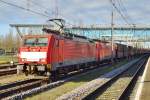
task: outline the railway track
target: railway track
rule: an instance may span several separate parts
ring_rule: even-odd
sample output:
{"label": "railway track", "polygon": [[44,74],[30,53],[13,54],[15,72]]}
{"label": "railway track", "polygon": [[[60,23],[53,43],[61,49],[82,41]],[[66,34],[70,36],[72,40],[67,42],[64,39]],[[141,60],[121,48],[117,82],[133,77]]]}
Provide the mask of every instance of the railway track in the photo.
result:
{"label": "railway track", "polygon": [[0,71],[2,69],[15,68],[16,68],[17,64],[12,64],[14,65],[8,64],[1,64],[0,67]]}
{"label": "railway track", "polygon": [[12,64],[14,65],[8,64],[3,64],[1,65],[0,66],[0,76],[11,75],[12,74],[16,74],[17,72],[17,67],[16,69],[17,64]]}
{"label": "railway track", "polygon": [[[12,95],[12,97],[19,94],[19,90],[21,93],[21,94],[27,90],[29,90],[32,94],[32,91],[35,92],[39,91],[38,89],[44,88],[51,87],[49,88],[53,88],[60,85],[74,77],[74,76],[79,74],[83,74],[91,70],[95,70],[94,69],[96,70],[96,67],[92,67],[84,70],[80,70],[80,71],[69,74],[70,75],[60,77],[58,81],[51,83],[46,86],[41,87],[41,88],[39,86],[41,85],[41,80],[37,81],[33,83],[31,83],[29,82],[34,80],[29,80],[23,81],[12,83],[2,86],[0,86],[0,99],[3,98],[7,97]],[[2,75],[6,75],[7,73],[10,74],[12,74],[8,72],[10,71],[7,72],[7,70],[0,70],[0,71],[4,73],[0,73],[0,77]],[[104,63],[100,65],[102,67],[110,64],[108,63]],[[15,67],[12,71],[14,71],[16,74],[16,72],[17,71]],[[38,87],[40,88],[34,89],[36,90],[32,89],[34,90],[31,89],[34,88],[37,87]],[[33,87],[31,88],[29,87]],[[28,82],[30,83],[27,83]],[[45,89],[42,89],[43,90]],[[28,94],[28,91],[27,92]]]}
{"label": "railway track", "polygon": [[[11,97],[9,98],[17,98],[17,99],[21,97],[22,98],[26,97],[30,95],[38,93],[48,89],[53,88],[62,84],[69,80],[74,76],[80,74],[82,74],[83,72],[83,74],[87,72],[92,69],[94,70],[95,69],[96,71],[96,67],[94,67],[84,70],[82,70],[76,73],[66,76],[68,77],[63,77],[59,78],[62,79],[56,82],[51,83],[47,85],[41,86],[43,87],[36,86],[36,85],[38,82],[33,83],[33,85],[31,84],[29,82],[29,84],[23,85],[22,84],[21,89],[17,88],[17,90],[11,89],[12,90],[15,91],[15,95],[14,95]],[[32,89],[32,87],[30,90],[28,87],[30,87],[30,84],[31,86],[31,87],[34,86],[38,87],[36,89]],[[10,93],[9,91],[6,93],[5,93],[2,94],[5,98],[5,94],[11,94],[11,90]],[[110,65],[108,63],[105,63],[100,66]],[[23,90],[23,91],[21,90],[26,88],[28,88],[28,89],[27,90],[29,91]],[[11,87],[8,85],[6,86],[4,87]],[[19,93],[16,91],[21,91],[21,93]],[[1,93],[0,92],[0,96],[1,98]],[[40,85],[40,81],[39,79],[39,83]],[[1,92],[1,88],[0,86],[0,90]],[[13,85],[14,87],[16,86],[14,85]],[[18,88],[19,87],[21,86],[18,86]],[[13,91],[12,93],[14,93]],[[7,98],[7,95],[6,96]]]}
{"label": "railway track", "polygon": [[[119,68],[115,69],[114,70],[99,77],[79,87],[61,96],[57,98],[57,100],[61,100],[64,99],[62,100],[71,99],[71,100],[74,99],[72,100],[77,99],[91,99],[89,98],[93,99],[92,98],[96,99],[99,95],[97,92],[100,92],[97,90],[102,90],[106,89],[104,87],[109,85],[106,84],[110,83],[109,84],[113,82],[111,81],[117,78],[124,73],[129,69],[136,65],[140,62],[141,64],[141,60],[147,56],[142,56],[144,57],[140,57],[139,59],[132,60],[134,61],[127,63],[129,64],[126,64]],[[95,98],[95,93],[97,93],[98,94]],[[109,98],[108,100],[110,100]]]}
{"label": "railway track", "polygon": [[[41,86],[34,89],[29,90],[15,95],[10,98],[10,99],[14,98],[13,99],[25,98],[32,95],[43,92],[44,91],[48,90],[52,88],[54,88],[61,85],[62,84],[63,84],[68,81],[81,74],[83,74],[83,75],[87,73],[90,73],[90,71],[93,71],[97,69],[97,67],[92,67],[90,68],[76,72],[70,74],[66,76],[60,77],[58,81],[54,82]],[[107,65],[112,65],[109,63],[104,63],[99,65],[102,67],[103,67]]]}
{"label": "railway track", "polygon": [[10,68],[6,69],[1,69],[0,72],[0,76],[8,75],[12,74],[16,74],[17,73],[17,69],[15,68]]}
{"label": "railway track", "polygon": [[6,99],[4,98],[9,97],[16,94],[21,92],[26,91],[29,89],[31,89],[41,86],[43,82],[43,80],[39,79],[28,79],[26,80],[20,81],[8,84],[1,86],[0,87],[0,99]]}
{"label": "railway track", "polygon": [[128,96],[129,93],[128,92],[130,89],[131,84],[135,82],[138,76],[138,75],[145,64],[147,60],[147,58],[143,59],[135,64],[134,65],[134,66],[123,72],[110,80],[90,94],[85,97],[84,96],[84,100],[88,99],[92,99],[95,100],[93,99],[104,100],[120,100],[124,99],[124,97]]}

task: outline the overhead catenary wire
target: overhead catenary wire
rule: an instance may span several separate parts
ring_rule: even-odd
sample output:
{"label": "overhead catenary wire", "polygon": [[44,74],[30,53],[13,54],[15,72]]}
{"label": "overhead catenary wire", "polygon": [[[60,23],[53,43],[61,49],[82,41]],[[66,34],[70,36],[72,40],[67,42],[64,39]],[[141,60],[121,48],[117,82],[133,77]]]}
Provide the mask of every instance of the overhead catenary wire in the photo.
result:
{"label": "overhead catenary wire", "polygon": [[[127,14],[127,10],[124,6],[121,0],[117,1],[119,0],[115,0],[118,2],[120,8],[124,8],[122,9],[120,9],[117,7],[115,2],[112,1],[114,0],[109,0],[111,3],[114,9],[119,13],[122,18],[128,25],[132,27],[133,33],[135,36],[135,30],[136,24],[134,24],[130,16],[128,15]],[[124,12],[125,10],[126,14]],[[124,11],[123,12],[123,10],[124,10]]]}
{"label": "overhead catenary wire", "polygon": [[132,19],[128,14],[128,12],[122,1],[123,0],[115,0],[119,2],[118,3],[120,7],[121,9],[122,7],[122,11],[126,13],[126,17],[129,19],[132,24],[133,29],[132,30],[135,36],[135,30],[136,24],[134,24]]}
{"label": "overhead catenary wire", "polygon": [[24,10],[35,14],[49,18],[49,15],[38,12],[35,11],[21,6],[11,3],[1,0],[0,1],[1,2],[10,6],[11,6]]}
{"label": "overhead catenary wire", "polygon": [[[121,9],[119,9],[123,11],[122,12],[126,13],[123,15],[127,16],[125,17],[129,19],[131,23],[133,23],[134,23],[131,17],[129,16],[128,11],[124,5],[125,4],[121,1],[123,0],[115,0],[117,1],[119,6]],[[135,24],[133,24],[131,24],[133,25]]]}
{"label": "overhead catenary wire", "polygon": [[116,5],[113,1],[114,0],[109,0],[112,5],[120,15],[125,22],[129,25],[133,25],[134,24],[130,23],[129,22],[125,16],[124,16],[120,10],[119,8],[118,10],[118,7]]}
{"label": "overhead catenary wire", "polygon": [[120,0],[116,0],[116,1],[118,4],[118,6],[122,12],[126,13],[124,14],[126,18],[128,18],[131,22],[130,17],[127,13],[127,10],[124,5],[122,1]]}
{"label": "overhead catenary wire", "polygon": [[135,25],[132,19],[129,15],[127,10],[122,1],[123,0],[115,0],[118,4],[118,6],[123,13],[124,11],[124,16],[132,23],[132,27],[136,26]]}
{"label": "overhead catenary wire", "polygon": [[[49,18],[49,15],[48,14],[44,14],[39,12],[37,12],[28,8],[23,7],[9,2],[2,0],[0,0],[0,2],[8,5],[11,6],[24,10],[35,14]],[[68,25],[72,25],[73,27],[73,24],[68,23]]]}
{"label": "overhead catenary wire", "polygon": [[[43,13],[49,14],[48,11],[49,13],[48,9],[50,9],[34,1],[30,0],[31,3],[35,6],[39,7],[39,8],[44,10],[45,12]],[[51,13],[52,13],[52,12],[51,11]]]}

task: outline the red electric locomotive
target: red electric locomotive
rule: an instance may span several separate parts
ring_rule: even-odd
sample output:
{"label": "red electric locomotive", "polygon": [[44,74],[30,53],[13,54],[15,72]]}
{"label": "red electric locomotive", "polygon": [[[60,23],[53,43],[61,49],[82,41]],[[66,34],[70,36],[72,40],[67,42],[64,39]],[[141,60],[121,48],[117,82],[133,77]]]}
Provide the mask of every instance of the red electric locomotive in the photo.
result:
{"label": "red electric locomotive", "polygon": [[[111,44],[109,43],[105,43],[98,41],[93,41],[82,36],[65,33],[61,34],[61,33],[62,32],[44,28],[43,31],[47,34],[39,35],[28,35],[24,36],[23,40],[23,46],[20,48],[19,53],[19,63],[23,64],[22,68],[23,72],[27,75],[28,74],[34,74],[38,75],[47,76],[54,80],[56,79],[58,75],[62,74],[66,74],[73,71],[81,69],[83,69],[92,65],[94,65],[100,62],[105,61],[111,60],[112,55],[112,51]],[[130,46],[129,49],[126,46],[122,45],[114,44],[113,49],[113,57],[115,58],[128,57],[128,55],[133,55],[131,51],[132,51]],[[21,66],[20,65],[18,69],[22,67]]]}
{"label": "red electric locomotive", "polygon": [[87,64],[91,64],[96,62],[97,61],[96,54],[96,47],[95,43],[88,40],[89,39],[82,38],[76,35],[68,36],[65,35],[65,36],[60,35],[60,33],[55,31],[45,29],[44,32],[45,30],[47,34],[43,35],[28,35],[24,37],[24,43],[22,47],[20,48],[19,53],[19,62],[23,64],[23,71],[27,74],[36,74],[52,76],[50,77],[53,78],[57,76],[59,74],[57,73],[62,74],[79,69],[81,68],[79,67],[88,67],[84,65]]}

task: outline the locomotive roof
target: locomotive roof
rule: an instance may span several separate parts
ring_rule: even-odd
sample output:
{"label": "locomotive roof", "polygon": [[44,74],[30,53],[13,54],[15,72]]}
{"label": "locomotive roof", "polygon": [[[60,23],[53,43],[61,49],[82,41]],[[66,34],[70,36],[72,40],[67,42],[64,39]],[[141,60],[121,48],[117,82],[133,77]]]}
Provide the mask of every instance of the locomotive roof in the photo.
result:
{"label": "locomotive roof", "polygon": [[83,36],[75,34],[64,32],[65,33],[60,33],[60,31],[53,30],[44,28],[43,31],[49,34],[53,34],[59,36],[61,36],[68,39],[71,39],[79,41],[88,42],[95,42],[93,40],[88,38],[85,36]]}
{"label": "locomotive roof", "polygon": [[[97,40],[99,39],[92,39],[88,38],[85,36],[83,36],[75,34],[69,33],[68,32],[60,33],[60,31],[49,29],[45,28],[41,29],[46,33],[48,34],[40,35],[26,35],[25,38],[28,37],[46,37],[50,35],[50,34],[54,34],[54,35],[62,37],[67,39],[71,39],[83,42],[92,42],[92,43],[96,42],[107,43],[111,43],[107,41]],[[119,43],[114,43],[117,44],[119,45]],[[121,45],[123,45],[122,43]]]}
{"label": "locomotive roof", "polygon": [[51,35],[47,34],[45,35],[25,35],[24,38],[28,38],[37,37],[46,37]]}
{"label": "locomotive roof", "polygon": [[110,42],[97,39],[93,39],[93,41],[98,42],[106,43],[110,43]]}

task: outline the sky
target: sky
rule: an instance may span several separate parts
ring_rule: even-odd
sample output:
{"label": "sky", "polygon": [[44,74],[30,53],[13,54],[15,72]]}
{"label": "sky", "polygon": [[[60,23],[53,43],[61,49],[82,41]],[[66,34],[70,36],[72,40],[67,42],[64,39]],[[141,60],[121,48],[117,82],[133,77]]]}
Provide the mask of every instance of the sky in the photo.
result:
{"label": "sky", "polygon": [[[1,0],[0,1],[0,34],[5,34],[9,32],[9,24],[46,24],[48,19],[54,17],[54,15],[55,7],[58,6],[58,15],[62,18],[66,20],[67,22],[78,25],[85,24],[85,25],[96,24],[110,24],[111,22],[111,18],[112,6],[109,0],[56,0],[58,1],[52,0],[3,0],[6,2],[14,4],[23,7],[27,9],[30,9],[37,12],[48,15],[49,17],[42,16],[25,10],[2,3]],[[150,5],[150,0],[113,0],[118,8],[119,8],[126,17],[130,23],[139,24],[150,24],[150,10],[149,3]],[[119,24],[126,24],[125,22],[115,9],[114,18],[114,22],[116,25]]]}

